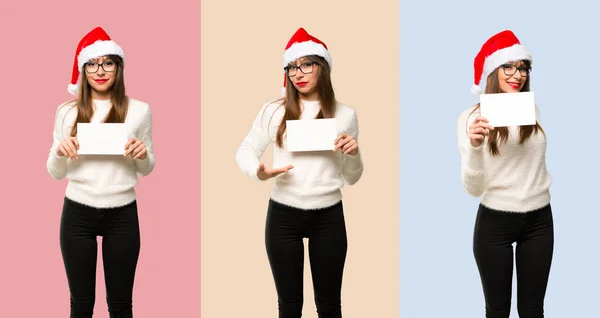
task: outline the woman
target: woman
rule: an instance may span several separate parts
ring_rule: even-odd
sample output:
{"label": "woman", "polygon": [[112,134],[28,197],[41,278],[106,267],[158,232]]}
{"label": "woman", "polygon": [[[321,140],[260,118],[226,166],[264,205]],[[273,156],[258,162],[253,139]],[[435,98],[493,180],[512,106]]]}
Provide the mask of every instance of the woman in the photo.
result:
{"label": "woman", "polygon": [[[138,181],[137,174],[146,176],[153,170],[155,162],[151,137],[152,123],[150,108],[147,104],[127,97],[125,93],[124,76],[124,55],[122,50],[99,26],[86,35],[78,45],[69,92],[77,95],[77,99],[62,105],[57,109],[54,126],[53,141],[47,161],[48,172],[55,179],[68,178],[60,226],[60,244],[70,291],[71,317],[92,317],[95,300],[97,249],[96,236],[102,236],[102,255],[108,307],[111,317],[132,317],[132,295],[136,268],[140,246],[140,237],[135,188]],[[78,155],[77,123],[125,123],[130,138],[124,146],[124,155]]]}
{"label": "woman", "polygon": [[[336,101],[330,78],[331,58],[326,45],[300,28],[289,41],[284,54],[284,98],[264,105],[255,120],[250,131],[241,144],[237,152],[237,161],[242,171],[256,180],[275,179],[268,207],[266,225],[266,248],[276,287],[279,305],[279,317],[301,317],[303,301],[303,276],[304,254],[303,238],[309,238],[309,253],[318,317],[341,317],[341,286],[347,247],[347,240],[340,187],[345,183],[355,184],[362,176],[363,166],[357,141],[358,127],[356,112],[351,108]],[[287,152],[286,131],[286,120],[302,120],[316,118],[336,118],[338,135],[334,141],[334,151],[299,152]],[[275,168],[267,168],[259,159],[272,141],[275,145],[273,151]]]}
{"label": "woman", "polygon": [[[545,162],[546,136],[538,121],[532,126],[509,127],[492,127],[487,119],[479,115],[479,104],[462,112],[458,121],[458,141],[461,157],[462,184],[468,193],[481,199],[475,224],[473,248],[482,283],[486,306],[486,317],[510,317],[513,265],[513,243],[516,243],[517,298],[519,317],[523,318],[532,317],[539,318],[544,316],[544,301],[552,259],[554,239],[550,194],[551,177],[547,171]],[[475,60],[475,84],[472,91],[479,94],[479,81],[486,81],[485,94],[528,92],[530,87],[531,55],[511,31],[506,30],[491,37],[482,47]]]}

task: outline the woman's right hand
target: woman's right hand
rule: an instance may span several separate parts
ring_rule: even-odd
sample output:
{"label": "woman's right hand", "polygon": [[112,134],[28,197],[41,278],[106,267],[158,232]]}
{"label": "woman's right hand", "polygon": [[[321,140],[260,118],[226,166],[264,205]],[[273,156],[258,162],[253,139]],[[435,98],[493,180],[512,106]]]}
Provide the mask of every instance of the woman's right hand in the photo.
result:
{"label": "woman's right hand", "polygon": [[76,137],[69,137],[67,138],[61,142],[56,151],[57,155],[61,157],[65,156],[70,159],[72,160],[77,159],[79,158],[77,152],[78,148],[79,150],[79,145],[78,141]]}
{"label": "woman's right hand", "polygon": [[483,142],[486,136],[488,136],[490,131],[494,129],[489,123],[488,119],[481,116],[477,116],[475,120],[469,128],[469,134],[470,142],[473,147],[479,147]]}
{"label": "woman's right hand", "polygon": [[265,180],[278,176],[278,175],[286,172],[294,168],[292,167],[294,166],[290,165],[284,167],[275,169],[268,168],[267,169],[263,163],[260,163],[259,167],[257,171],[257,177],[261,180]]}

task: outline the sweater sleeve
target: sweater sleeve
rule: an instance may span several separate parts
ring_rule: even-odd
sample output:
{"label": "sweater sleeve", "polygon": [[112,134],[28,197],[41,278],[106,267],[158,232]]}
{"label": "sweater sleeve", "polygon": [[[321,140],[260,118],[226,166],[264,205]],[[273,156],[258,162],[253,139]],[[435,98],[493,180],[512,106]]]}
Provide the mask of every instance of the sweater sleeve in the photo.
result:
{"label": "sweater sleeve", "polygon": [[277,107],[274,104],[266,103],[259,112],[252,125],[250,130],[237,149],[236,158],[239,167],[243,173],[255,180],[260,180],[257,175],[257,171],[260,164],[260,158],[270,144],[272,140],[270,129],[277,129],[275,128],[271,128],[270,121],[276,119],[272,119],[274,111]]}
{"label": "sweater sleeve", "polygon": [[[359,144],[359,149],[356,155],[342,154],[342,174],[346,182],[350,185],[357,183],[361,177],[363,172],[363,165],[361,153]],[[354,138],[358,144],[359,129],[358,128],[358,121],[356,111],[353,111],[351,118],[351,122],[349,128],[348,134]]]}
{"label": "sweater sleeve", "polygon": [[474,118],[471,120],[470,111],[465,111],[459,118],[457,126],[458,144],[459,151],[461,158],[461,179],[463,187],[467,193],[473,196],[478,197],[482,195],[485,190],[484,180],[485,176],[483,155],[484,143],[477,147],[473,147],[470,143],[468,132],[468,126],[473,122]]}
{"label": "sweater sleeve", "polygon": [[53,133],[53,142],[51,147],[49,153],[47,160],[47,168],[48,172],[53,179],[59,180],[65,177],[67,173],[67,161],[68,159],[64,156],[59,156],[56,152],[60,144],[65,138],[63,134],[63,125],[65,116],[67,112],[65,109],[68,106],[60,105],[55,114],[54,126]]}
{"label": "sweater sleeve", "polygon": [[140,175],[145,176],[149,175],[153,171],[155,164],[155,159],[152,136],[152,115],[151,110],[149,106],[147,106],[146,110],[140,121],[138,131],[138,136],[134,136],[142,141],[146,149],[147,153],[146,158],[142,159],[134,159],[136,166],[137,171]]}

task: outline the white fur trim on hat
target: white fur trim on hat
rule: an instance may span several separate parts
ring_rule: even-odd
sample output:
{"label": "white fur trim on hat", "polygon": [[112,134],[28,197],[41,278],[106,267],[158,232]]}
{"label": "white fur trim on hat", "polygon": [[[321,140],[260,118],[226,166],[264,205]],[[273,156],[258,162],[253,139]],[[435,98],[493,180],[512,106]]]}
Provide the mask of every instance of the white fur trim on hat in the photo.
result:
{"label": "white fur trim on hat", "polygon": [[286,96],[286,87],[282,87],[280,92],[282,96]]}
{"label": "white fur trim on hat", "polygon": [[488,76],[497,68],[503,64],[513,61],[526,60],[532,61],[532,55],[523,45],[519,44],[515,44],[515,45],[505,48],[496,51],[487,57],[484,64],[481,80],[480,78],[480,83],[486,81]]}
{"label": "white fur trim on hat", "polygon": [[332,58],[329,53],[327,49],[322,45],[313,41],[304,41],[306,42],[295,43],[288,48],[285,52],[283,56],[283,67],[286,67],[289,63],[294,61],[302,57],[310,55],[317,55],[323,57],[328,63],[330,68],[332,68]]}
{"label": "white fur trim on hat", "polygon": [[107,55],[117,55],[124,59],[124,53],[121,47],[111,40],[107,41],[102,41],[100,40],[82,49],[77,58],[78,64],[78,69],[81,71],[85,63],[92,59]]}

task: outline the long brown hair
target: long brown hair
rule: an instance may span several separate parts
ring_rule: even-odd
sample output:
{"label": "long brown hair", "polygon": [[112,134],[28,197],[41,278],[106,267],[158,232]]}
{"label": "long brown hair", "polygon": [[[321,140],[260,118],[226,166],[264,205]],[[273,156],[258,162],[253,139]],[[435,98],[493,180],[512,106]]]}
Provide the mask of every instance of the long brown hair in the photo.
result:
{"label": "long brown hair", "polygon": [[[126,96],[123,71],[124,67],[123,59],[119,56],[115,55],[106,56],[117,64],[114,84],[111,88],[111,94],[110,101],[112,106],[109,112],[102,122],[106,123],[123,123],[127,115],[129,98]],[[81,73],[80,82],[80,90],[77,99],[73,101],[77,110],[77,116],[74,124],[71,129],[70,136],[77,136],[77,123],[89,123],[94,113],[92,105],[92,89],[86,77],[85,67]]]}
{"label": "long brown hair", "polygon": [[[489,152],[494,156],[499,155],[499,142],[506,142],[510,133],[508,127],[495,127],[495,129],[489,132],[487,144],[488,144]],[[496,68],[488,77],[486,83],[485,94],[491,94],[502,93],[498,77],[499,68]],[[535,125],[531,125],[519,126],[519,144],[523,144],[526,140],[539,131],[544,132],[544,131],[537,120]],[[528,76],[520,92],[530,92],[530,76]],[[530,61],[522,60],[526,67],[530,67],[531,65]],[[479,102],[471,114],[481,107]]]}
{"label": "long brown hair", "polygon": [[[319,66],[318,70],[317,83],[317,88],[321,109],[315,118],[318,119],[335,117],[336,103],[335,95],[332,84],[330,75],[331,71],[329,65],[324,58],[314,55],[304,57],[309,61],[315,63]],[[286,87],[286,93],[281,105],[286,109],[276,135],[276,145],[283,148],[283,136],[286,130],[286,120],[295,120],[299,119],[301,115],[300,98],[298,90],[292,85],[291,81],[287,80]]]}

